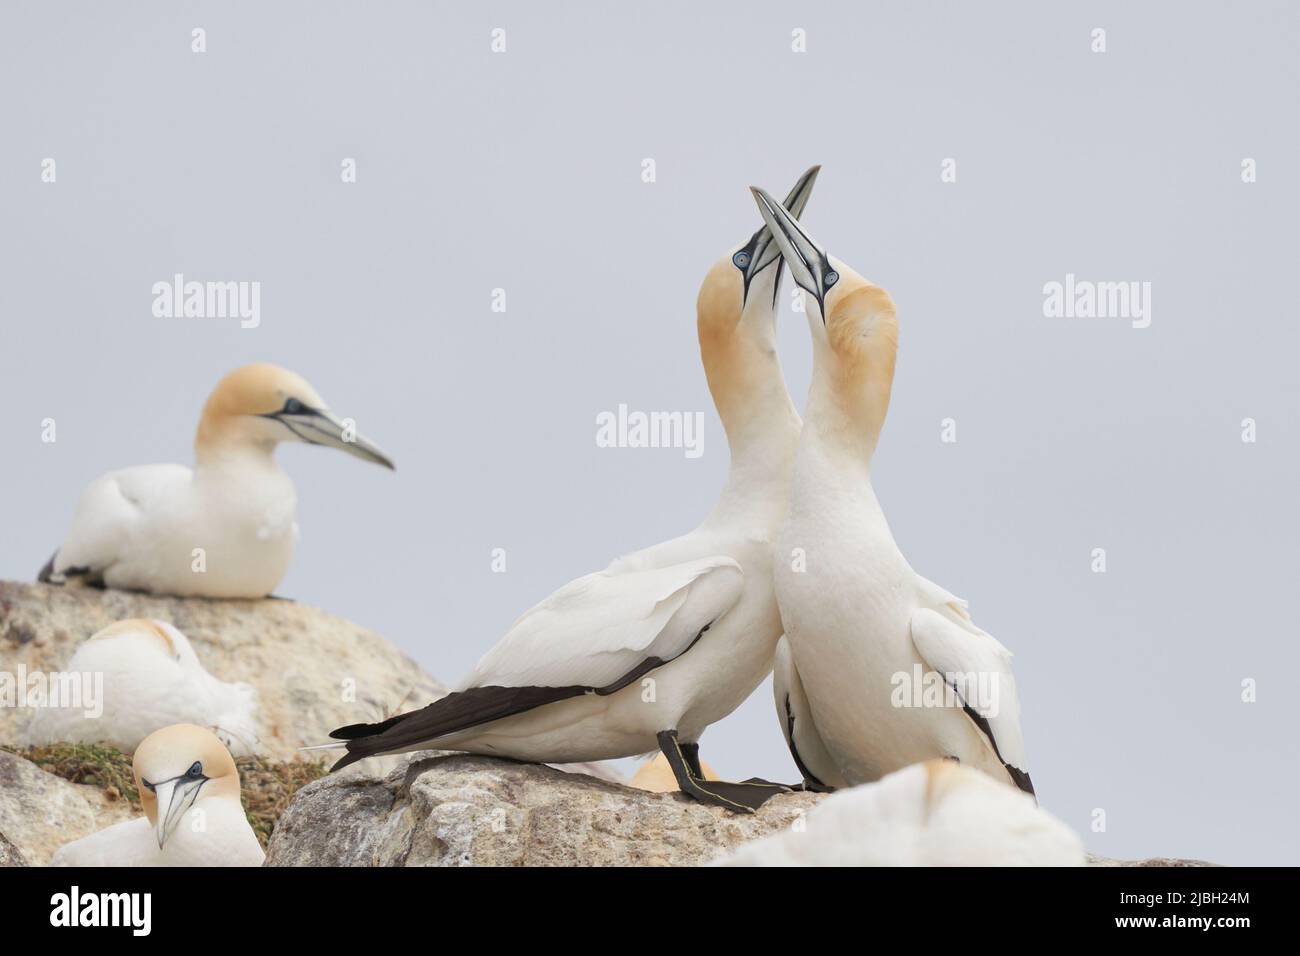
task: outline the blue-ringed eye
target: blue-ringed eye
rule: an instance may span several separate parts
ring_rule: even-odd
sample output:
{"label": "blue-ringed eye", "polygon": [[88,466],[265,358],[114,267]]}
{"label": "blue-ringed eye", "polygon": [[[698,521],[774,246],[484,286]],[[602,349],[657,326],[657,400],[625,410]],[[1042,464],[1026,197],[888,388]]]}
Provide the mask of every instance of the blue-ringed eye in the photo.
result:
{"label": "blue-ringed eye", "polygon": [[200,762],[196,761],[192,765],[187,772],[186,776],[190,778],[197,778],[202,776],[203,774],[202,766]]}
{"label": "blue-ringed eye", "polygon": [[292,397],[287,399],[282,410],[286,414],[300,414],[307,410],[305,407],[298,399]]}
{"label": "blue-ringed eye", "polygon": [[750,260],[750,254],[744,250],[740,250],[733,257],[733,262],[738,268],[743,269],[748,267]]}
{"label": "blue-ringed eye", "polygon": [[828,289],[838,281],[839,277],[838,273],[832,270],[825,273],[824,278],[824,286]]}

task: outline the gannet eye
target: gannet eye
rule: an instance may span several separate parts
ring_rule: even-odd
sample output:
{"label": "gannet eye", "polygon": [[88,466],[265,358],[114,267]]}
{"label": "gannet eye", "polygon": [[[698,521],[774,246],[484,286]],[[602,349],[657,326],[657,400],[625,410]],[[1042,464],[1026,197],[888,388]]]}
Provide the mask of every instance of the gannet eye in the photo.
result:
{"label": "gannet eye", "polygon": [[824,286],[828,289],[836,283],[839,278],[839,274],[833,270],[832,270],[825,273],[824,278]]}
{"label": "gannet eye", "polygon": [[733,262],[739,269],[746,269],[750,261],[750,253],[744,250],[740,250],[733,257]]}
{"label": "gannet eye", "polygon": [[186,776],[189,778],[194,779],[201,777],[203,773],[201,762],[195,761],[187,772]]}
{"label": "gannet eye", "polygon": [[283,413],[288,414],[301,414],[305,412],[306,408],[300,401],[295,398],[290,397],[286,401],[283,408]]}

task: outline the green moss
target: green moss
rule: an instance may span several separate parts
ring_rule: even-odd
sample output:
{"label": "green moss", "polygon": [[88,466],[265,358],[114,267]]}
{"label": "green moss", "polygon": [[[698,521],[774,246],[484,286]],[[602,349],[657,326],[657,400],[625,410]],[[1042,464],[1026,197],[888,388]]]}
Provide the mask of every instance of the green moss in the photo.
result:
{"label": "green moss", "polygon": [[[27,748],[0,747],[33,762],[44,770],[75,783],[94,786],[102,790],[110,800],[125,799],[139,812],[143,813],[133,775],[132,757],[104,744],[58,744]],[[241,781],[241,799],[249,822],[262,845],[266,847],[276,822],[300,788],[326,774],[329,766],[321,761],[276,761],[255,756],[236,759]]]}

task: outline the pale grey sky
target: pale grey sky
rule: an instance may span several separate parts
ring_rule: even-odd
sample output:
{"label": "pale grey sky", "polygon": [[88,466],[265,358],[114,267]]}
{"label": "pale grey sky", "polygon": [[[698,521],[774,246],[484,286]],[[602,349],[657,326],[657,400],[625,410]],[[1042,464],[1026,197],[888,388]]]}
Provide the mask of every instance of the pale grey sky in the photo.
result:
{"label": "pale grey sky", "polygon": [[[285,447],[280,456],[299,488],[302,543],[281,592],[375,627],[447,682],[465,672],[521,611],[566,581],[623,553],[690,529],[708,510],[726,474],[725,440],[710,403],[694,339],[694,296],[708,265],[758,227],[749,183],[782,193],[808,164],[825,165],[804,220],[832,252],[890,290],[899,307],[902,345],[891,413],[876,460],[876,487],[903,551],[918,571],[970,600],[977,621],[1014,651],[1031,769],[1043,802],[1104,855],[1194,855],[1226,863],[1298,862],[1296,717],[1287,695],[1300,661],[1294,613],[1300,325],[1295,314],[1300,9],[1285,3],[664,3],[649,4],[7,3],[0,12],[0,263],[3,530],[0,576],[30,579],[65,533],[79,489],[104,469],[154,461],[187,461],[199,407],[221,373],[263,359],[296,369],[397,460],[395,475],[324,449]],[[765,687],[703,739],[703,757],[728,776],[793,776]],[[174,275],[261,282],[261,323],[153,318],[151,285]],[[636,410],[705,411],[704,452],[597,448],[595,417],[623,403]],[[1043,285],[1066,278],[1151,282],[1152,321],[1044,318]],[[779,324],[783,362],[799,406],[810,378],[807,326],[785,305]],[[491,573],[491,549],[506,548],[508,573]],[[339,181],[344,157],[357,159],[357,183]],[[57,419],[58,443],[39,440],[45,417]],[[206,29],[207,52],[191,53],[192,28]],[[494,27],[506,29],[507,53],[490,52]],[[807,53],[791,52],[792,29],[807,30]],[[940,442],[942,419],[956,420],[957,443]],[[957,160],[957,182],[940,182],[943,159]],[[1106,549],[1107,573],[1091,572],[1093,548]],[[44,158],[56,159],[57,183],[40,181]],[[492,289],[507,290],[507,312],[491,311]],[[1241,182],[1246,157],[1257,160],[1258,182]],[[1106,53],[1090,51],[1095,27],[1106,29]],[[656,160],[657,182],[640,181],[645,157]],[[1257,442],[1240,440],[1246,417],[1257,420]],[[1246,678],[1257,680],[1257,703],[1240,700]],[[1090,832],[1094,808],[1106,811],[1106,832]]]}

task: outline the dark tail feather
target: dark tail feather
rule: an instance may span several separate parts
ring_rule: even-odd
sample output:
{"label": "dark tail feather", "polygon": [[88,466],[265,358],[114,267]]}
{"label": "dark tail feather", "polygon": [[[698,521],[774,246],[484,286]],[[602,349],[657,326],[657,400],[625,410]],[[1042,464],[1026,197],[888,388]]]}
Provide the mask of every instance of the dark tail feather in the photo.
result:
{"label": "dark tail feather", "polygon": [[557,701],[587,693],[589,688],[577,686],[555,687],[515,687],[483,686],[452,693],[420,710],[397,715],[377,723],[348,725],[332,731],[330,737],[347,741],[347,753],[334,764],[330,771],[338,770],[369,756],[416,749],[425,744],[435,748],[438,738]]}
{"label": "dark tail feather", "polygon": [[1029,774],[1009,764],[1004,765],[1012,780],[1018,788],[1036,798],[1036,794]]}
{"label": "dark tail feather", "polygon": [[56,550],[42,568],[38,574],[37,581],[40,583],[50,583],[54,570],[54,562],[58,555],[58,551]]}

